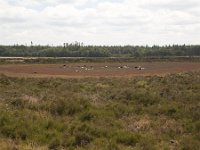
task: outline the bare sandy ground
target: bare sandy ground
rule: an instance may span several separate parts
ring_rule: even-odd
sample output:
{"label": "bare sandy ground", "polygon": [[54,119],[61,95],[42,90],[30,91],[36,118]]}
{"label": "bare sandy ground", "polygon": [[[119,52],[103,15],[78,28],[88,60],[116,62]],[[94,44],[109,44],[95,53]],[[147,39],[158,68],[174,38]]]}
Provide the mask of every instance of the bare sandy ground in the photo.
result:
{"label": "bare sandy ground", "polygon": [[[145,62],[139,63],[140,62],[136,63],[81,63],[59,64],[18,64],[16,65],[12,64],[4,65],[0,65],[0,73],[3,74],[13,76],[17,76],[38,77],[125,77],[142,76],[165,75],[173,73],[179,73],[191,71],[200,71],[200,63],[184,62]],[[140,70],[136,67],[140,67],[141,70]]]}

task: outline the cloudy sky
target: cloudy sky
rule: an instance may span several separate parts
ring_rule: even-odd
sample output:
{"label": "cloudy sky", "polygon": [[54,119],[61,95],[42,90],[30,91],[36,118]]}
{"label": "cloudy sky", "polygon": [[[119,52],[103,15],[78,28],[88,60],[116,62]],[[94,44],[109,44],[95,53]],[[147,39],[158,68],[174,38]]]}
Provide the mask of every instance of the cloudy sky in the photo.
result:
{"label": "cloudy sky", "polygon": [[200,0],[41,0],[0,0],[0,44],[12,44],[16,43],[25,44],[25,43],[30,44],[31,41],[36,44],[52,44],[56,45],[61,44],[64,42],[71,42],[78,41],[86,43],[84,44],[107,45],[125,45],[129,44],[134,45],[151,45],[155,44],[159,45],[172,44],[200,44]]}

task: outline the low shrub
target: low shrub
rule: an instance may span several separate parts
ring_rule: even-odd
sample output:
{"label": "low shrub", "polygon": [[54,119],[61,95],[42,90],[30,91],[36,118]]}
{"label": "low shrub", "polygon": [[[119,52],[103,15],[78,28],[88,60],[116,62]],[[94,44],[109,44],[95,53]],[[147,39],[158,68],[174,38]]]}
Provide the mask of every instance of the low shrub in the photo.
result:
{"label": "low shrub", "polygon": [[56,138],[52,139],[52,140],[49,145],[49,147],[48,145],[49,150],[56,150],[60,149],[61,143],[60,139]]}
{"label": "low shrub", "polygon": [[93,139],[93,137],[89,134],[85,132],[78,132],[80,133],[76,133],[75,138],[75,145],[78,146],[84,146],[90,143]]}
{"label": "low shrub", "polygon": [[129,146],[135,146],[137,142],[138,143],[140,140],[140,136],[135,134],[129,133],[130,132],[119,131],[119,133],[118,131],[114,137],[115,138],[117,143],[123,144]]}
{"label": "low shrub", "polygon": [[85,111],[87,112],[84,112],[81,114],[80,119],[82,122],[87,121],[91,121],[94,117],[95,119],[95,115],[91,112],[89,111]]}

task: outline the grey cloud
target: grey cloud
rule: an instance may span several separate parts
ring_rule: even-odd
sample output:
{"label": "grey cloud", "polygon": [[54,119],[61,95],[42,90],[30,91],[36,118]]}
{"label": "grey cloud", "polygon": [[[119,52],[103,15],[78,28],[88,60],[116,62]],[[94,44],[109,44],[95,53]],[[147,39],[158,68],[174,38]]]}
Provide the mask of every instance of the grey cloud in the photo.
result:
{"label": "grey cloud", "polygon": [[8,24],[12,23],[10,24],[15,23],[20,23],[21,25],[21,23],[26,21],[26,19],[17,17],[16,18],[4,17],[0,17],[0,23],[3,24]]}
{"label": "grey cloud", "polygon": [[61,27],[76,28],[84,27],[88,25],[88,23],[84,22],[73,21],[67,20],[69,21],[63,21],[61,20],[57,21],[53,20],[55,21],[51,20],[53,21],[49,21],[46,23],[52,26]]}
{"label": "grey cloud", "polygon": [[[56,42],[66,40],[78,40],[95,44],[103,43],[107,44],[111,43],[118,44],[117,42],[129,44],[152,44],[158,44],[183,41],[188,42],[196,42],[200,37],[200,8],[200,3],[196,0],[186,0],[182,1],[178,0],[128,0],[43,0],[45,1],[37,0],[0,0],[0,35],[1,33],[0,41],[8,42],[15,42],[16,39],[25,43],[27,39],[43,43],[48,43],[49,41],[55,44],[60,44]],[[174,41],[169,37],[173,36]]]}
{"label": "grey cloud", "polygon": [[197,7],[200,7],[200,2],[198,0],[192,1],[194,0],[179,0],[169,1],[165,0],[167,1],[162,1],[155,3],[157,2],[151,3],[141,4],[140,7],[145,9],[149,9],[154,11],[161,10],[178,10],[183,11],[193,9]]}
{"label": "grey cloud", "polygon": [[70,4],[75,5],[76,8],[82,8],[80,9],[91,8],[95,7],[100,3],[108,2],[115,3],[119,3],[125,1],[123,0],[91,0],[41,0],[22,0],[6,0],[7,3],[11,5],[17,6],[21,6],[30,9],[41,11],[46,8],[49,7],[54,7],[60,5],[66,4]]}
{"label": "grey cloud", "polygon": [[130,28],[134,26],[140,26],[144,25],[148,23],[148,20],[147,19],[143,19],[138,17],[124,17],[122,18],[111,18],[105,21],[104,23],[105,23],[111,26],[111,27],[115,26],[113,27],[119,27],[119,28],[123,27]]}

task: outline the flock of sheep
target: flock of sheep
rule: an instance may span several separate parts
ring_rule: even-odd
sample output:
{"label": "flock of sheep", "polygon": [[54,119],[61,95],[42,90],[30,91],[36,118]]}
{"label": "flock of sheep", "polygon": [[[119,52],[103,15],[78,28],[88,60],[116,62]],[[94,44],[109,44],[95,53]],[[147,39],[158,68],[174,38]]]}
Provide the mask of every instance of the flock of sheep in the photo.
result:
{"label": "flock of sheep", "polygon": [[[135,66],[134,68],[138,70],[143,70],[146,69],[140,66]],[[130,67],[126,65],[124,66],[117,67],[120,69],[126,69],[130,68]]]}
{"label": "flock of sheep", "polygon": [[[94,66],[88,66],[84,65],[82,66],[78,66],[78,68],[79,68],[86,71],[94,70]],[[121,69],[126,69],[133,68],[128,66],[129,65],[125,65],[123,66],[119,66],[116,68]],[[134,69],[139,70],[143,70],[146,69],[140,66],[135,66]],[[109,66],[108,66],[104,66],[100,68],[105,69],[109,68]],[[68,65],[63,65],[62,68],[66,68],[67,66]]]}

